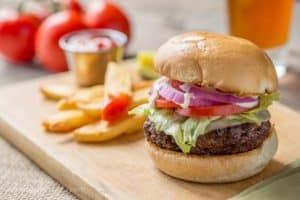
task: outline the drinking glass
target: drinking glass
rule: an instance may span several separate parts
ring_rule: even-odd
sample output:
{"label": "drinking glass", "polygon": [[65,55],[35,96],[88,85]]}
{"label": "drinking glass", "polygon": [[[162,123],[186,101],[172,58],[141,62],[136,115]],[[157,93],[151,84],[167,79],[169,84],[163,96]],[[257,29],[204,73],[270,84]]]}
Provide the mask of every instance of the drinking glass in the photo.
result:
{"label": "drinking glass", "polygon": [[277,74],[280,77],[285,74],[287,61],[289,31],[291,22],[291,19],[294,0],[227,0],[229,23],[229,30],[230,34],[247,39],[253,42],[261,48],[265,49],[268,54],[271,58],[275,66]]}

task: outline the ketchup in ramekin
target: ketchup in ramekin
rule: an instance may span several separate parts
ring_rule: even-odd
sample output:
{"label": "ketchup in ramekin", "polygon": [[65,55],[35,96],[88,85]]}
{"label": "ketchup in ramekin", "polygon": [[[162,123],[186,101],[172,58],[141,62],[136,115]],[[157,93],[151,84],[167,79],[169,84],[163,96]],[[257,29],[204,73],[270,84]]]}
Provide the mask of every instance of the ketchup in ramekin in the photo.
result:
{"label": "ketchup in ramekin", "polygon": [[104,80],[104,76],[106,71],[107,65],[110,61],[118,62],[122,59],[123,53],[123,48],[127,41],[126,35],[120,32],[114,30],[106,29],[92,29],[88,30],[85,30],[73,32],[68,34],[64,36],[60,39],[60,47],[64,50],[67,60],[69,68],[75,72],[78,84],[83,87],[90,86],[98,84],[103,84]]}

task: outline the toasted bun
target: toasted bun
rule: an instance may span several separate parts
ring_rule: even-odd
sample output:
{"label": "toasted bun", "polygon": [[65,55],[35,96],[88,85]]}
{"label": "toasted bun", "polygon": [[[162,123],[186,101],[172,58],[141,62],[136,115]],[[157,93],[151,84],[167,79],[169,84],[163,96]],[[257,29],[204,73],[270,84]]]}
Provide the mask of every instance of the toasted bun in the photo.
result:
{"label": "toasted bun", "polygon": [[176,36],[169,40],[159,48],[155,56],[155,68],[159,73],[172,79],[190,83],[198,84],[204,86],[217,88],[223,91],[230,92],[242,95],[253,94],[260,94],[277,90],[278,81],[274,67],[272,62],[265,52],[249,41],[244,39],[230,36],[213,33],[196,32],[192,32]]}
{"label": "toasted bun", "polygon": [[169,175],[177,178],[195,182],[208,183],[220,183],[238,181],[252,176],[262,171],[269,162],[277,150],[277,136],[274,129],[273,129],[269,136],[259,148],[243,153],[228,155],[217,155],[209,156],[189,155],[173,151],[163,149],[150,142],[147,142],[147,146],[149,150],[152,159],[157,168]]}

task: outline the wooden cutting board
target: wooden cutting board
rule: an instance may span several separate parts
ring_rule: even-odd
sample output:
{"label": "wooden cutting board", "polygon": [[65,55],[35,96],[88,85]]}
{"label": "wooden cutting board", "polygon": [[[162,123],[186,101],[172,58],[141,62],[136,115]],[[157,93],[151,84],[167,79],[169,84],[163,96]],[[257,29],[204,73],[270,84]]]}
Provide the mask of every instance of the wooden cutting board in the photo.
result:
{"label": "wooden cutting board", "polygon": [[0,134],[11,143],[22,151],[50,175],[79,197],[83,199],[126,199],[130,200],[137,199],[190,199],[225,199],[234,195],[246,188],[272,175],[289,163],[300,157],[300,133],[300,115],[288,108],[278,103],[271,106],[272,120],[276,125],[279,139],[279,148],[275,157],[263,172],[252,178],[240,182],[228,184],[199,184],[181,181],[168,176],[155,169],[144,147],[143,132],[133,135],[120,137],[112,141],[99,144],[80,144],[73,140],[72,136],[68,134],[46,134],[41,126],[41,121],[47,116],[56,112],[56,104],[43,98],[38,90],[40,84],[46,82],[67,80],[69,75],[62,74],[16,84],[0,89]]}

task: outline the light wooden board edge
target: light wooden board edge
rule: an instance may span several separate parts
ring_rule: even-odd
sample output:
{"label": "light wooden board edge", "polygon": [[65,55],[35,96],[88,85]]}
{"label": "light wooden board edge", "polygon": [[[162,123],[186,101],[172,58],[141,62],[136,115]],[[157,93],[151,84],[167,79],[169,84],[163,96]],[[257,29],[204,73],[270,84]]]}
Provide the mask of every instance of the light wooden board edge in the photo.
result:
{"label": "light wooden board edge", "polygon": [[[60,183],[79,198],[81,199],[88,200],[98,199],[101,200],[108,199],[109,195],[106,196],[103,192],[104,190],[100,193],[96,188],[94,188],[85,181],[84,182],[84,178],[74,174],[70,171],[62,164],[58,160],[51,158],[53,157],[43,150],[36,144],[25,137],[16,130],[5,120],[4,116],[1,116],[0,121],[0,134],[3,138],[14,146],[22,152],[48,174]],[[87,194],[95,194],[91,196]],[[87,190],[89,192],[83,192]]]}

